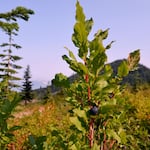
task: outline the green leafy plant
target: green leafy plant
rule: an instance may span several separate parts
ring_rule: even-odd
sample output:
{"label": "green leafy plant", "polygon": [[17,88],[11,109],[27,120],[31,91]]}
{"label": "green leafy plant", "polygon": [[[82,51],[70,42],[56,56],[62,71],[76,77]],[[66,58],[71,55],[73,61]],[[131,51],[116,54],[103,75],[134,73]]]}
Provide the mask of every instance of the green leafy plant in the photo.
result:
{"label": "green leafy plant", "polygon": [[13,138],[14,136],[13,131],[17,130],[21,128],[20,126],[15,126],[17,125],[11,126],[13,127],[8,126],[8,119],[12,117],[13,117],[12,114],[13,110],[15,109],[17,105],[20,100],[20,98],[16,95],[12,101],[8,100],[9,99],[1,100],[0,98],[0,149],[6,149],[7,145],[8,144],[14,140]]}
{"label": "green leafy plant", "polygon": [[[15,109],[18,104],[20,100],[20,98],[18,94],[16,93],[13,94],[13,97],[11,97],[9,100],[6,96],[3,90],[4,88],[7,84],[5,80],[3,81],[1,81],[0,86],[0,149],[4,150],[8,147],[6,146],[13,141],[14,141],[14,136],[13,132],[16,130],[20,129],[22,127],[20,126],[14,125],[10,126],[8,123],[8,120],[13,117],[12,113],[14,109]],[[12,92],[11,95],[12,96]]]}
{"label": "green leafy plant", "polygon": [[14,42],[13,36],[17,36],[17,32],[19,31],[19,26],[17,22],[19,18],[25,21],[28,21],[30,15],[34,14],[34,11],[30,9],[28,9],[24,7],[15,7],[17,8],[13,9],[9,12],[4,13],[0,13],[0,27],[5,34],[8,35],[8,42],[2,43],[0,46],[1,47],[3,48],[3,54],[0,54],[1,61],[0,66],[1,66],[0,71],[1,72],[0,76],[1,80],[6,80],[7,84],[7,85],[4,92],[6,92],[8,93],[11,88],[18,87],[18,84],[14,83],[14,81],[19,80],[21,79],[17,77],[14,75],[17,74],[17,70],[23,68],[15,63],[18,61],[23,58],[13,54],[14,49],[19,49],[22,47]]}
{"label": "green leafy plant", "polygon": [[20,129],[20,126],[15,126],[15,125],[11,127],[8,125],[8,121],[12,116],[13,118],[12,113],[15,108],[20,100],[20,98],[17,93],[12,91],[12,88],[17,87],[19,86],[15,83],[12,81],[19,80],[21,79],[13,75],[17,73],[17,69],[19,69],[22,67],[14,63],[22,58],[20,57],[12,54],[13,50],[13,48],[18,49],[22,48],[21,47],[20,45],[13,43],[13,36],[17,36],[17,32],[19,31],[19,26],[17,22],[18,19],[22,19],[28,22],[29,16],[30,15],[35,13],[31,10],[23,7],[17,7],[17,8],[5,13],[0,13],[0,27],[5,34],[8,35],[8,42],[2,43],[0,47],[4,48],[3,53],[4,54],[0,54],[1,61],[0,66],[1,66],[0,71],[0,121],[0,149],[4,150],[7,149],[7,145],[13,141],[13,137],[14,137],[13,131]]}
{"label": "green leafy plant", "polygon": [[43,145],[46,140],[46,136],[40,136],[38,137],[31,135],[27,138],[29,138],[29,142],[30,146],[29,144],[28,149],[35,150],[42,150],[43,149]]}
{"label": "green leafy plant", "polygon": [[131,71],[135,69],[139,61],[140,57],[140,52],[141,51],[137,50],[129,54],[128,58],[122,62],[118,68],[117,75],[114,75],[113,70],[109,64],[107,64],[107,58],[106,51],[111,48],[111,46],[114,41],[105,46],[102,42],[107,38],[109,29],[103,30],[99,30],[95,34],[93,40],[90,41],[88,38],[93,25],[93,19],[86,20],[83,9],[77,0],[76,7],[76,22],[74,26],[74,32],[72,35],[72,40],[74,44],[78,49],[78,55],[81,61],[76,58],[72,51],[66,48],[70,56],[64,55],[62,57],[68,64],[71,69],[78,74],[79,78],[73,83],[69,83],[68,79],[65,75],[61,74],[56,74],[55,78],[52,82],[58,86],[62,86],[66,89],[64,89],[68,96],[67,101],[72,104],[73,108],[70,112],[70,120],[71,124],[70,129],[73,131],[70,137],[68,137],[68,144],[71,149],[92,149],[96,150],[99,149],[104,150],[114,148],[120,148],[126,145],[126,133],[123,127],[121,118],[125,113],[121,105],[122,101],[117,98],[121,93],[123,88],[120,85],[120,83],[125,76]]}

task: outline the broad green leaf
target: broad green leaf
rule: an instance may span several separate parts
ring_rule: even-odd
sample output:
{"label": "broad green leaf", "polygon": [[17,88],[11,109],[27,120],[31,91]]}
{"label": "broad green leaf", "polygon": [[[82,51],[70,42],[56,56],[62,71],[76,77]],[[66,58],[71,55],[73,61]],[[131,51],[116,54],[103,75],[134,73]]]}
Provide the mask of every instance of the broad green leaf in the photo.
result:
{"label": "broad green leaf", "polygon": [[87,41],[88,37],[88,32],[86,31],[86,27],[85,23],[84,23],[78,22],[80,23],[76,23],[74,27],[74,32],[72,36],[72,40],[76,47],[79,47],[78,54],[79,57],[83,59],[84,58],[86,57],[88,50],[88,39]]}
{"label": "broad green leaf", "polygon": [[[3,133],[6,133],[8,130],[8,126],[6,121],[3,121],[3,122],[2,126],[0,126]],[[5,118],[1,118],[4,120],[5,120]]]}
{"label": "broad green leaf", "polygon": [[11,109],[13,110],[19,103],[21,99],[18,95],[15,95],[13,100],[11,102]]}
{"label": "broad green leaf", "polygon": [[92,18],[88,20],[87,19],[85,23],[86,29],[86,31],[88,32],[88,36],[92,28],[93,24],[93,19]]}
{"label": "broad green leaf", "polygon": [[77,0],[76,7],[76,20],[80,22],[84,22],[85,20],[85,16],[83,10],[83,9],[78,1]]}
{"label": "broad green leaf", "polygon": [[118,68],[118,75],[119,77],[123,77],[127,76],[129,72],[129,68],[127,62],[126,61],[122,61],[122,62]]}
{"label": "broad green leaf", "polygon": [[76,7],[76,22],[74,26],[74,32],[72,36],[72,40],[76,47],[79,47],[78,54],[79,57],[83,59],[86,58],[88,51],[88,38],[89,32],[90,32],[92,27],[93,21],[92,19],[86,21],[85,18],[85,16],[83,10],[78,1],[77,0]]}
{"label": "broad green leaf", "polygon": [[116,87],[116,85],[112,84],[113,85],[110,84],[104,88],[103,91],[105,94],[113,93],[115,91]]}
{"label": "broad green leaf", "polygon": [[95,37],[97,37],[101,39],[102,40],[106,39],[108,35],[108,31],[109,29],[104,30],[106,31],[102,31],[101,29],[96,32],[98,33],[95,33]]}
{"label": "broad green leaf", "polygon": [[36,145],[36,143],[35,138],[31,135],[30,134],[28,138],[29,140],[29,141],[32,146]]}
{"label": "broad green leaf", "polygon": [[84,118],[85,122],[86,121],[88,120],[85,110],[82,110],[78,108],[77,108],[72,111],[78,116],[82,118]]}
{"label": "broad green leaf", "polygon": [[76,61],[76,59],[72,51],[70,50],[66,47],[64,48],[67,49],[69,53],[70,58],[71,58]]}
{"label": "broad green leaf", "polygon": [[125,136],[127,136],[125,131],[121,128],[120,128],[118,133],[121,139],[121,142],[124,144],[126,144],[127,140],[127,137]]}
{"label": "broad green leaf", "polygon": [[95,75],[96,76],[98,77],[100,73],[100,71],[103,69],[104,65],[105,61],[106,63],[107,57],[105,53],[97,53],[93,58],[93,60],[91,60],[91,69],[92,71]]}
{"label": "broad green leaf", "polygon": [[71,145],[69,149],[72,150],[78,150],[78,149],[74,143],[73,145]]}
{"label": "broad green leaf", "polygon": [[87,68],[83,63],[79,62],[78,62],[75,60],[70,60],[68,56],[64,55],[63,58],[69,65],[69,67],[77,73],[81,75],[87,74],[88,73],[88,69]]}
{"label": "broad green leaf", "polygon": [[97,87],[98,86],[99,89],[101,89],[105,88],[108,84],[107,80],[104,79],[106,78],[103,78],[99,77],[95,83]]}
{"label": "broad green leaf", "polygon": [[78,66],[78,62],[74,61],[71,61],[70,66],[69,67],[76,72],[76,73],[81,74],[81,71]]}
{"label": "broad green leaf", "polygon": [[121,139],[120,138],[114,130],[108,129],[107,128],[106,133],[109,137],[114,139],[117,140],[118,143],[121,143]]}
{"label": "broad green leaf", "polygon": [[[90,47],[90,52],[95,51],[101,52],[105,51],[105,49],[103,45],[102,38],[100,37],[96,37],[90,42],[89,49]],[[93,54],[93,53],[92,52],[92,54]]]}
{"label": "broad green leaf", "polygon": [[108,36],[108,34],[109,28],[105,30],[100,33],[100,35],[101,35],[103,40],[107,38]]}
{"label": "broad green leaf", "polygon": [[78,42],[80,47],[81,46],[83,45],[86,44],[87,40],[87,38],[88,34],[86,30],[85,24],[78,22],[80,23],[76,23],[74,27],[74,32],[73,36],[75,36],[75,38]]}
{"label": "broad green leaf", "polygon": [[104,95],[103,90],[105,90],[105,89],[108,85],[108,83],[106,79],[100,76],[96,79],[95,83],[93,83],[92,88],[92,94],[93,96],[97,96],[100,97]]}
{"label": "broad green leaf", "polygon": [[10,128],[9,131],[13,131],[23,128],[20,126],[14,126]]}
{"label": "broad green leaf", "polygon": [[113,70],[111,66],[112,65],[106,64],[103,71],[103,75],[102,73],[101,76],[105,77],[106,80],[111,77],[113,73]]}
{"label": "broad green leaf", "polygon": [[82,127],[81,123],[78,118],[79,117],[71,117],[69,118],[71,123],[74,125],[75,125],[76,128],[80,131],[84,133],[86,132],[84,128]]}
{"label": "broad green leaf", "polygon": [[70,58],[66,55],[64,55],[62,56],[63,60],[65,60],[69,65],[71,62]]}
{"label": "broad green leaf", "polygon": [[9,114],[11,111],[11,102],[9,100],[5,100],[2,105],[1,107],[1,111],[5,114]]}
{"label": "broad green leaf", "polygon": [[79,62],[78,65],[79,70],[83,72],[85,74],[89,73],[88,72],[88,69],[87,68],[83,63]]}
{"label": "broad green leaf", "polygon": [[128,57],[127,62],[129,66],[129,70],[131,71],[135,69],[136,69],[137,66],[139,62],[140,58],[140,50],[136,50],[136,51],[130,53]]}
{"label": "broad green leaf", "polygon": [[104,48],[106,49],[110,49],[113,42],[114,43],[116,41],[111,41],[110,44],[109,44]]}
{"label": "broad green leaf", "polygon": [[71,60],[68,56],[64,55],[61,57],[68,63],[70,68],[76,72],[79,73],[80,72],[78,66],[78,64],[76,60]]}

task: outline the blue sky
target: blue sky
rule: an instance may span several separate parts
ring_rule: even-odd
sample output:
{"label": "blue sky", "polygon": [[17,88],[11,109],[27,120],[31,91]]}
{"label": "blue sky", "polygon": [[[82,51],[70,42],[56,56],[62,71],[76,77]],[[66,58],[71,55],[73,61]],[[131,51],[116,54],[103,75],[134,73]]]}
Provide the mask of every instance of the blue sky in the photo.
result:
{"label": "blue sky", "polygon": [[[19,21],[20,29],[18,37],[14,38],[15,42],[21,45],[22,49],[14,53],[24,58],[18,62],[23,68],[19,72],[18,76],[23,77],[24,71],[27,65],[30,65],[32,77],[32,80],[41,80],[47,82],[54,78],[55,74],[61,72],[68,76],[74,73],[69,69],[67,64],[63,61],[61,57],[63,54],[67,54],[67,52],[64,48],[65,45],[70,49],[77,55],[76,49],[72,43],[71,36],[73,32],[73,28],[75,21],[75,6],[76,0],[9,0],[0,0],[0,12],[6,12],[18,6],[23,6],[31,9],[35,11],[35,15],[31,16],[29,22]],[[105,29],[110,28],[109,32],[109,36],[106,42],[108,43],[113,40],[116,41],[108,52],[108,63],[118,59],[127,58],[128,54],[129,53],[134,50],[139,49],[141,50],[141,59],[140,63],[150,68],[150,0],[123,0],[125,1],[117,0],[79,0],[79,1],[83,8],[87,19],[92,17],[94,21],[94,25],[90,37],[91,38],[98,29]],[[5,35],[0,31],[1,38],[0,39],[0,44],[5,39]]]}

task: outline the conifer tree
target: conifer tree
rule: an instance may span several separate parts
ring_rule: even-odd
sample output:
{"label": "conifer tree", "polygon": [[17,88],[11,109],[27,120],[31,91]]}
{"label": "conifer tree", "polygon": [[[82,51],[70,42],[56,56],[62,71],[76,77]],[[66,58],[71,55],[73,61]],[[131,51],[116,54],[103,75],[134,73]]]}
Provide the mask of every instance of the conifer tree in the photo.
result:
{"label": "conifer tree", "polygon": [[30,67],[28,64],[27,67],[24,73],[24,81],[22,87],[23,85],[22,94],[22,98],[25,102],[26,105],[27,103],[27,102],[31,101],[33,97],[32,92],[32,82],[30,81],[31,77]]}
{"label": "conifer tree", "polygon": [[19,31],[19,26],[17,22],[19,18],[20,19],[27,21],[28,21],[30,15],[34,14],[34,13],[31,9],[27,9],[23,7],[18,7],[14,9],[13,8],[10,12],[4,13],[0,13],[0,27],[5,34],[8,35],[8,42],[4,43],[1,44],[0,47],[4,48],[3,49],[3,54],[0,54],[1,61],[0,64],[0,77],[1,81],[5,80],[7,83],[5,88],[4,89],[7,94],[13,87],[18,87],[18,84],[15,84],[14,81],[19,80],[21,79],[17,77],[14,75],[17,74],[17,70],[23,68],[15,63],[22,58],[13,54],[14,49],[20,49],[21,47],[21,46],[15,43],[14,44],[13,36],[17,36],[17,32]]}

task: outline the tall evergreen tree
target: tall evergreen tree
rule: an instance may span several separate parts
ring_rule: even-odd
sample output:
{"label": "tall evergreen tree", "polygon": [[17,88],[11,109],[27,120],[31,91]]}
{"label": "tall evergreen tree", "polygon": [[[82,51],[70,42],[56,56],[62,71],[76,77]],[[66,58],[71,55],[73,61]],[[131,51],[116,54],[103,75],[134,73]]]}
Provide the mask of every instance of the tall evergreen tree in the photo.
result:
{"label": "tall evergreen tree", "polygon": [[3,54],[0,54],[1,61],[0,64],[0,75],[1,81],[5,80],[7,83],[5,88],[3,89],[8,92],[9,90],[14,87],[18,87],[18,84],[14,83],[15,80],[20,80],[20,78],[16,77],[15,74],[17,74],[17,70],[23,68],[15,63],[22,58],[18,56],[17,56],[12,53],[14,49],[19,49],[22,47],[19,45],[14,43],[13,36],[17,36],[17,32],[19,31],[19,26],[17,22],[19,18],[20,19],[27,21],[28,21],[29,17],[29,15],[34,14],[33,10],[24,8],[25,7],[18,7],[14,9],[13,8],[10,12],[4,13],[0,13],[0,28],[4,31],[7,36],[8,34],[8,42],[4,43],[3,43],[0,45],[3,49]]}
{"label": "tall evergreen tree", "polygon": [[32,82],[30,81],[31,77],[30,66],[28,65],[25,71],[24,76],[24,81],[22,87],[23,85],[22,94],[22,98],[25,102],[26,105],[27,103],[27,102],[32,100],[33,97],[32,92]]}

